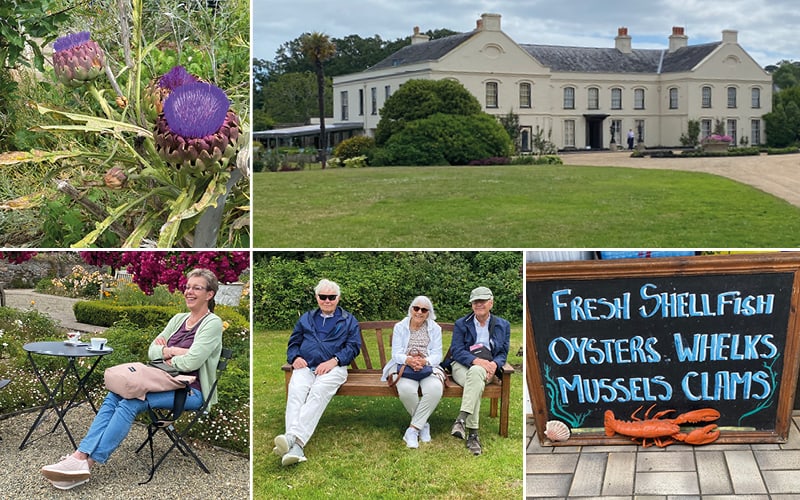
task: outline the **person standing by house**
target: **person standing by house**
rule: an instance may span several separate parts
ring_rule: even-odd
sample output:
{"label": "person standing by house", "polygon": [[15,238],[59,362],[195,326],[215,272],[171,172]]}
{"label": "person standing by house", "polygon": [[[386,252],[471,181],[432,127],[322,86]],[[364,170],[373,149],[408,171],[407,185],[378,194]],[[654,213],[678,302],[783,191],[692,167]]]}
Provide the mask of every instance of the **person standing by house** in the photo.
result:
{"label": "person standing by house", "polygon": [[466,446],[473,455],[481,455],[482,449],[478,434],[479,428],[479,413],[482,395],[486,385],[496,374],[500,376],[507,359],[510,341],[510,325],[508,321],[490,313],[493,306],[493,293],[489,288],[481,286],[472,290],[469,299],[473,312],[457,320],[455,324],[450,348],[452,359],[450,367],[453,380],[463,387],[463,395],[459,413],[451,429],[451,435],[460,439],[466,439]]}
{"label": "person standing by house", "polygon": [[632,129],[629,129],[629,131],[627,134],[627,142],[628,148],[629,150],[633,150],[634,146],[635,135]]}
{"label": "person standing by house", "polygon": [[319,307],[302,315],[296,324],[288,340],[287,359],[293,369],[289,384],[285,414],[285,433],[275,437],[273,453],[281,457],[281,462],[284,466],[306,461],[304,450],[329,402],[347,378],[347,367],[360,352],[361,344],[359,324],[353,315],[338,306],[341,296],[339,284],[323,278],[315,288],[315,296]]}

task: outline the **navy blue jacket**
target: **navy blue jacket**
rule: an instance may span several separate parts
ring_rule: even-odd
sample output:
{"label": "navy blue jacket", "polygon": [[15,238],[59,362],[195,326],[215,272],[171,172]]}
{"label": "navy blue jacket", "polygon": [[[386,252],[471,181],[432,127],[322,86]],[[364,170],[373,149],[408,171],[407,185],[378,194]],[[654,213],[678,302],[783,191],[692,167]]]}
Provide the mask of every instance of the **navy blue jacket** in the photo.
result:
{"label": "navy blue jacket", "polygon": [[313,316],[321,311],[318,308],[303,314],[296,324],[288,342],[287,361],[291,364],[298,356],[303,358],[308,364],[309,368],[313,370],[320,364],[331,359],[335,356],[339,359],[339,366],[348,366],[360,352],[361,342],[359,324],[353,315],[341,308],[337,307],[341,314],[330,334],[326,338],[322,339],[316,330]]}
{"label": "navy blue jacket", "polygon": [[[477,334],[474,323],[474,312],[457,320],[454,327],[450,349],[452,359],[467,367],[471,367],[473,360],[477,357],[470,353],[469,347],[477,343]],[[488,327],[490,336],[489,345],[494,361],[497,365],[497,375],[502,374],[503,367],[506,363],[510,344],[510,322],[491,313]]]}

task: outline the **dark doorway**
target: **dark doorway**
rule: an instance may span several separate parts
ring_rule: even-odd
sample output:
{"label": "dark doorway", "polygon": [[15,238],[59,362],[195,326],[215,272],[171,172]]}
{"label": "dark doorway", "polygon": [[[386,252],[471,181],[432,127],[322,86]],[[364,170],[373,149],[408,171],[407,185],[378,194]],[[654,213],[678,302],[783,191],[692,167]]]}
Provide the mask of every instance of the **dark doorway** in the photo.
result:
{"label": "dark doorway", "polygon": [[586,145],[593,149],[603,149],[604,145],[603,136],[604,132],[603,121],[610,115],[604,114],[592,114],[594,115],[585,114],[584,116],[586,120]]}

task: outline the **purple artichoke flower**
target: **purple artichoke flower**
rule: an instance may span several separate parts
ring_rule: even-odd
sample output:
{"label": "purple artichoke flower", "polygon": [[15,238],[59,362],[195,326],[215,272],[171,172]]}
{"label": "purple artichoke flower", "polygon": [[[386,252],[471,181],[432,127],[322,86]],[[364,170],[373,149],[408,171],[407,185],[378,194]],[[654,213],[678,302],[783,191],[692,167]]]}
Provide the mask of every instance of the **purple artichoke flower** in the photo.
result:
{"label": "purple artichoke flower", "polygon": [[146,91],[148,105],[149,118],[153,120],[163,111],[163,102],[174,89],[185,84],[198,82],[202,80],[196,76],[189,73],[184,67],[179,65],[174,67],[168,72],[163,75],[152,80],[147,86]]}
{"label": "purple artichoke flower", "polygon": [[240,133],[239,117],[230,109],[230,102],[224,92],[212,84],[201,82],[183,84],[174,89],[164,101],[163,113],[158,118],[155,128],[155,140],[158,153],[167,163],[178,168],[185,168],[194,174],[200,175],[226,168],[237,152]]}
{"label": "purple artichoke flower", "polygon": [[101,47],[94,41],[90,39],[90,34],[87,30],[58,38],[54,43],[53,65],[57,78],[66,85],[77,87],[87,82],[95,80],[104,70],[104,53]]}

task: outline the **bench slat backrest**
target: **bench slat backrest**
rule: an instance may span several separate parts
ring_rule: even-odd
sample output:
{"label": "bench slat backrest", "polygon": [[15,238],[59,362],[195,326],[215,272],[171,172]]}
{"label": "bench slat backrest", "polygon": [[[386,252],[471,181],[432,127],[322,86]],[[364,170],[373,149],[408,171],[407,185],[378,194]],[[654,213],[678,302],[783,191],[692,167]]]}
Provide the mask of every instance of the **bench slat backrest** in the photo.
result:
{"label": "bench slat backrest", "polygon": [[[360,358],[364,359],[364,365],[363,369],[372,370],[380,370],[387,364],[387,359],[391,359],[391,341],[394,326],[396,322],[392,321],[366,321],[360,323],[360,332],[362,345]],[[374,333],[375,345],[378,350],[380,365],[374,366],[370,354],[370,350],[372,345],[371,338]],[[452,332],[455,325],[451,323],[438,323],[444,332]],[[356,369],[360,368],[357,363],[359,356],[350,364],[351,368]],[[447,353],[444,359],[449,358],[450,352],[448,348]],[[384,342],[384,337],[388,337],[388,341]],[[384,336],[384,329],[386,333]],[[388,344],[388,351],[386,347]]]}

